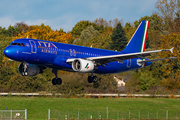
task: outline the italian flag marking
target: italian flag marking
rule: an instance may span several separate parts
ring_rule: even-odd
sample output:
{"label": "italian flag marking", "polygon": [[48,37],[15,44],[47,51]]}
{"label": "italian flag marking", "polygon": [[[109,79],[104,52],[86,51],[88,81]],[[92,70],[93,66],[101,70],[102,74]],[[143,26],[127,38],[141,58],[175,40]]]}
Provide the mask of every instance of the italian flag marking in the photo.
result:
{"label": "italian flag marking", "polygon": [[150,21],[146,21],[144,27],[144,31],[142,39],[142,45],[140,46],[142,46],[140,51],[143,52],[145,51],[145,49],[147,37],[149,26]]}
{"label": "italian flag marking", "polygon": [[87,68],[88,70],[89,66],[88,67],[89,64],[88,62],[85,68]]}

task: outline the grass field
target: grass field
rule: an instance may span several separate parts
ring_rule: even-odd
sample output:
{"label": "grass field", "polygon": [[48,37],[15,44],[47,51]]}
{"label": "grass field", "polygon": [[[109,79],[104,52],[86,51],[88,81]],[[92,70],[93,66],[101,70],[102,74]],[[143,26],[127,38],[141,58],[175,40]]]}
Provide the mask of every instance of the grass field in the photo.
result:
{"label": "grass field", "polygon": [[[79,112],[79,119],[83,119],[88,118],[92,115],[93,118],[98,118],[101,114],[101,118],[106,118],[107,116],[107,106],[108,108],[108,118],[115,119],[123,119],[134,118],[139,119],[139,115],[141,119],[142,118],[152,118],[156,119],[158,114],[158,119],[165,119],[167,110],[168,110],[168,118],[173,119],[177,118],[180,119],[180,99],[168,99],[146,98],[103,98],[99,99],[91,98],[37,98],[29,97],[31,98],[17,97],[0,97],[0,110],[5,110],[6,106],[8,109],[19,110],[27,109],[27,115],[28,119],[42,119],[44,120],[48,118],[48,109],[51,109],[51,118],[61,118],[65,119],[65,115],[69,118],[73,118],[77,119],[78,117],[78,110]],[[129,115],[130,112],[130,117]]]}

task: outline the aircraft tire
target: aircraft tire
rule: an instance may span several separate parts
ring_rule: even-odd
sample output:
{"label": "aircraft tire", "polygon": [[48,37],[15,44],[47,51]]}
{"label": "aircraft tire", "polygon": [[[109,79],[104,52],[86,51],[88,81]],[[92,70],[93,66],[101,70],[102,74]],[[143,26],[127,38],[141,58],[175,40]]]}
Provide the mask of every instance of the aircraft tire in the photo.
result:
{"label": "aircraft tire", "polygon": [[22,76],[24,76],[24,72],[22,72]]}
{"label": "aircraft tire", "polygon": [[93,76],[92,78],[92,82],[95,83],[99,80],[98,79],[97,76]]}
{"label": "aircraft tire", "polygon": [[90,75],[88,78],[88,82],[90,83],[94,82],[92,80],[92,77]]}
{"label": "aircraft tire", "polygon": [[52,80],[52,84],[55,85],[56,85],[56,79],[54,77]]}
{"label": "aircraft tire", "polygon": [[62,83],[62,79],[60,78],[59,78],[55,80],[57,80],[56,84],[57,83],[59,85],[63,84]]}

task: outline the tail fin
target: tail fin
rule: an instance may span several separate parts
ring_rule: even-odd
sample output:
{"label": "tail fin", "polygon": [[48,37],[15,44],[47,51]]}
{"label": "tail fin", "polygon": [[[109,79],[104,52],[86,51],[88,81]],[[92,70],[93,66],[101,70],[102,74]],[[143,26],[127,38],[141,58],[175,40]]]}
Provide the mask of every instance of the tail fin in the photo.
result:
{"label": "tail fin", "polygon": [[149,21],[145,21],[143,20],[136,30],[134,34],[125,48],[122,52],[125,53],[131,53],[140,52],[144,52],[146,44],[147,37],[149,25]]}

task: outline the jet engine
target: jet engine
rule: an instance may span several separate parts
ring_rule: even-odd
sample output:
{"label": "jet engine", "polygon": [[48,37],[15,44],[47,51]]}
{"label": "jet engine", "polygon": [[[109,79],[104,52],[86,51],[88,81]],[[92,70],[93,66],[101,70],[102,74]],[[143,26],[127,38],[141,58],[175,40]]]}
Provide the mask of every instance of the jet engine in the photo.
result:
{"label": "jet engine", "polygon": [[39,66],[33,64],[21,63],[20,64],[18,68],[19,72],[19,73],[23,75],[24,76],[33,76],[38,75],[41,71],[39,67]]}
{"label": "jet engine", "polygon": [[74,71],[79,72],[92,72],[93,71],[95,67],[94,68],[94,63],[92,61],[81,59],[77,59],[72,62],[72,67]]}

